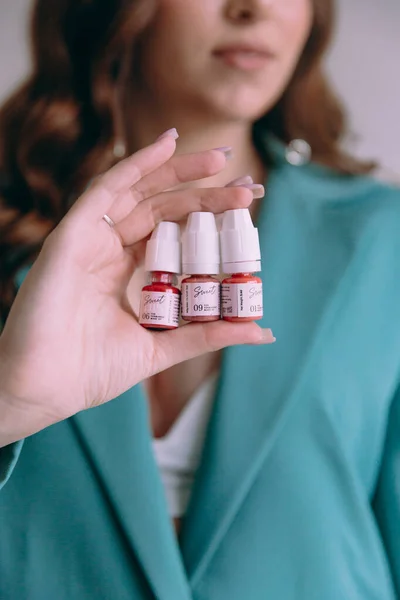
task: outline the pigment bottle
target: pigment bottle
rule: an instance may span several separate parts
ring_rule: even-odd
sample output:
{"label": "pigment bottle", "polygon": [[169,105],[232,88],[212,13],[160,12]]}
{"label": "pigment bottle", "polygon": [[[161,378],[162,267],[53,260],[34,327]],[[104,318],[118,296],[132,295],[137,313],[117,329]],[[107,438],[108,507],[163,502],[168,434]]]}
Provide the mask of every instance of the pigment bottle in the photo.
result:
{"label": "pigment bottle", "polygon": [[261,261],[258,231],[253,225],[250,214],[248,209],[227,210],[223,216],[220,234],[222,266],[224,273],[232,274],[222,281],[222,318],[227,321],[240,322],[258,320],[263,316],[262,280],[253,274],[261,270]]}
{"label": "pigment bottle", "polygon": [[171,222],[161,222],[156,227],[146,245],[145,268],[150,274],[150,282],[142,289],[139,316],[139,322],[143,327],[156,330],[176,329],[179,323],[180,291],[176,286],[176,275],[180,273],[181,258],[180,253],[180,229],[178,224]]}
{"label": "pigment bottle", "polygon": [[182,272],[191,276],[182,280],[182,318],[187,321],[200,322],[220,320],[220,281],[213,276],[219,274],[220,267],[219,239],[213,212],[194,212],[189,215],[186,228],[182,236]]}

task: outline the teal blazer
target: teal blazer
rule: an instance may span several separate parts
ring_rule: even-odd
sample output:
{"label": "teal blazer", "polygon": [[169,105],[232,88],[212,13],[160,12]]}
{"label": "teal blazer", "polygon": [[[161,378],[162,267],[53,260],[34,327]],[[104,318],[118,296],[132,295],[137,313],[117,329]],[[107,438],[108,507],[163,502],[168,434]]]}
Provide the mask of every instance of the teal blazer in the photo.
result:
{"label": "teal blazer", "polygon": [[1,451],[3,478],[8,480],[0,494],[0,600],[323,600],[393,600],[400,597],[400,233],[400,192],[367,178],[343,177],[315,165],[293,166],[286,162],[282,148],[273,146],[274,163],[259,220],[262,247],[265,317],[262,324],[273,328],[278,343],[267,347],[237,347],[226,350],[200,468],[179,545],[172,529],[158,472],[153,458],[145,397],[139,385],[105,406],[89,410],[33,436]]}

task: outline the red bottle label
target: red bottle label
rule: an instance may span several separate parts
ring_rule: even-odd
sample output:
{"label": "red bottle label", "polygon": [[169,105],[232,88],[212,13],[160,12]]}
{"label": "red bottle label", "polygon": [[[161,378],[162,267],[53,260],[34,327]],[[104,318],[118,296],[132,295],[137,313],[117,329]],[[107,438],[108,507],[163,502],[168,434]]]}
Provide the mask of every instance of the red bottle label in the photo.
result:
{"label": "red bottle label", "polygon": [[182,315],[187,317],[206,316],[220,316],[220,285],[216,282],[205,282],[201,283],[182,283]]}
{"label": "red bottle label", "polygon": [[147,291],[143,291],[141,295],[141,299],[139,321],[140,324],[153,325],[162,325],[170,327],[178,327],[179,322],[180,294]]}
{"label": "red bottle label", "polygon": [[248,283],[234,283],[222,285],[222,316],[231,317],[263,317],[263,311],[262,283],[256,283],[250,282]]}

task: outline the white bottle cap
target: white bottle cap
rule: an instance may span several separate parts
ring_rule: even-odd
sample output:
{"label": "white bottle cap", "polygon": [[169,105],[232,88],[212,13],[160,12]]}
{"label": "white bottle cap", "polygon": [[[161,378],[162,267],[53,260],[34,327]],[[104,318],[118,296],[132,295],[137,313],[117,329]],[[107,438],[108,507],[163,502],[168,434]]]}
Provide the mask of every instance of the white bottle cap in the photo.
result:
{"label": "white bottle cap", "polygon": [[185,231],[182,236],[182,269],[184,273],[191,274],[218,274],[220,270],[220,258],[218,234],[214,214],[209,212],[194,212],[189,215]]}
{"label": "white bottle cap", "polygon": [[154,230],[146,246],[145,263],[145,271],[150,272],[159,271],[177,274],[181,273],[180,229],[178,223],[164,221],[159,223]]}
{"label": "white bottle cap", "polygon": [[220,233],[222,264],[223,271],[228,274],[246,272],[251,273],[261,271],[261,257],[258,230],[253,225],[251,217],[248,209],[236,209],[226,211],[223,216],[222,227]]}

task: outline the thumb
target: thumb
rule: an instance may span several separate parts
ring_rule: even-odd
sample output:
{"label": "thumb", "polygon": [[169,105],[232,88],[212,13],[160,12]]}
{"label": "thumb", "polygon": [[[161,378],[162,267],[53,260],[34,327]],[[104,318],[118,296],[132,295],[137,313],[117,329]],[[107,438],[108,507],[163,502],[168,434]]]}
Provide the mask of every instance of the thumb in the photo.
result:
{"label": "thumb", "polygon": [[192,323],[172,331],[154,334],[154,367],[157,372],[164,370],[176,364],[209,352],[213,352],[229,346],[243,344],[260,345],[274,343],[275,339],[270,329],[262,329],[253,322],[238,324],[220,320],[210,323]]}

